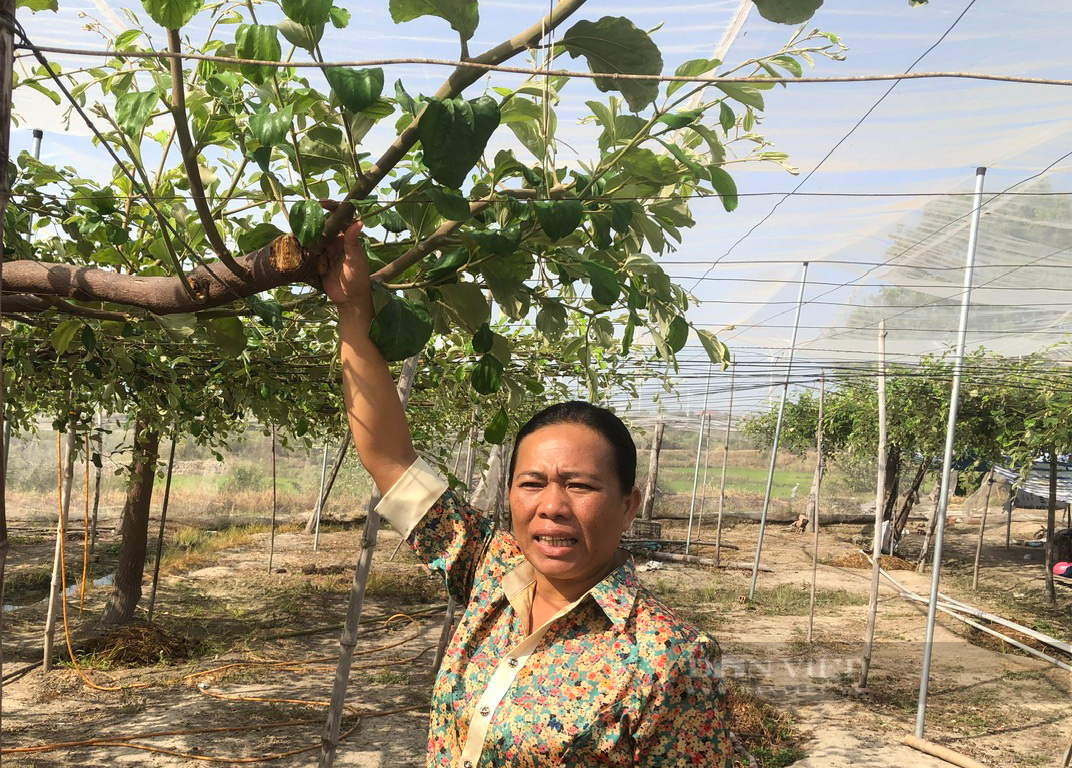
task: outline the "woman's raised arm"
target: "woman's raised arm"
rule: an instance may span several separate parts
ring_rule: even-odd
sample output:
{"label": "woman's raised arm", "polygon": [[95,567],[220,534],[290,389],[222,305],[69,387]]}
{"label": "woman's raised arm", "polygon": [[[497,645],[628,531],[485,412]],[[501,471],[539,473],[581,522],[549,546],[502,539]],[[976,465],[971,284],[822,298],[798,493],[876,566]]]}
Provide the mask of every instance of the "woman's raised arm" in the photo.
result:
{"label": "woman's raised arm", "polygon": [[337,307],[339,316],[338,331],[340,338],[343,391],[349,423],[360,459],[382,494],[389,490],[416,459],[408,424],[387,364],[368,335],[373,315],[368,259],[360,238],[361,222],[355,222],[329,246],[321,271],[324,290]]}

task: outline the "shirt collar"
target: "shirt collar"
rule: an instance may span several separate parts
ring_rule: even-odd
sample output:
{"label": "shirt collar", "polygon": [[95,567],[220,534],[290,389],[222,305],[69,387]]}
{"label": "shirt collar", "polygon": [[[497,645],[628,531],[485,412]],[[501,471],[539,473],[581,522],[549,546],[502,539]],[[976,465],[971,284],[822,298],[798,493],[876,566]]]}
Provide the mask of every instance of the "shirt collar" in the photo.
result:
{"label": "shirt collar", "polygon": [[[631,614],[639,584],[631,555],[626,550],[620,549],[615,554],[613,571],[593,587],[573,605],[578,604],[590,595],[616,627],[623,626]],[[519,615],[527,616],[531,613],[532,587],[535,582],[535,570],[527,560],[523,560],[501,580],[503,594]]]}

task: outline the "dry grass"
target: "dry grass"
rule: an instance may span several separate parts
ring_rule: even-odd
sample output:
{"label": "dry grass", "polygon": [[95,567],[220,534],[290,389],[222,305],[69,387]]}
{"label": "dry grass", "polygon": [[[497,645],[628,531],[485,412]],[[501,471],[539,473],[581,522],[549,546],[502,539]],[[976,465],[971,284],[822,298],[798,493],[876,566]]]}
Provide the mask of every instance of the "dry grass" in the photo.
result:
{"label": "dry grass", "polygon": [[[839,567],[859,569],[872,569],[872,562],[867,556],[860,552],[848,552],[831,559],[827,564]],[[881,559],[881,567],[887,571],[900,570],[914,570],[914,565],[897,556],[883,555]]]}
{"label": "dry grass", "polygon": [[[729,727],[754,757],[762,768],[781,768],[801,759],[807,754],[800,747],[805,737],[798,732],[791,716],[760,699],[745,689],[730,687],[726,699]],[[734,768],[746,765],[735,756]]]}
{"label": "dry grass", "polygon": [[194,649],[194,644],[188,639],[165,630],[155,625],[142,622],[137,622],[111,629],[88,642],[78,654],[80,663],[100,668],[119,666],[149,666],[159,664],[171,664],[189,659]]}

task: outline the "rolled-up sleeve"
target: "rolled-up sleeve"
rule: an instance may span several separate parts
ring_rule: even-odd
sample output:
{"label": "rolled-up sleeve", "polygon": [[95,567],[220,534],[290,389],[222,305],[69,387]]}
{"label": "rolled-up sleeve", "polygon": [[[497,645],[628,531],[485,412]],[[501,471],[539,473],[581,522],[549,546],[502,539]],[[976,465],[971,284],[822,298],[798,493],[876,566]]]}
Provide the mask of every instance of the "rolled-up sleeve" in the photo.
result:
{"label": "rolled-up sleeve", "polygon": [[721,675],[720,652],[716,641],[698,641],[679,656],[668,672],[667,677],[653,693],[634,733],[634,765],[638,768],[682,768],[700,765],[721,768],[731,766],[732,748],[726,725],[725,691]]}
{"label": "rolled-up sleeve", "polygon": [[467,604],[476,572],[494,533],[491,523],[472,507],[459,499],[444,480],[422,459],[417,459],[381,499],[376,509],[411,545],[421,561],[443,576],[450,596],[463,605]]}

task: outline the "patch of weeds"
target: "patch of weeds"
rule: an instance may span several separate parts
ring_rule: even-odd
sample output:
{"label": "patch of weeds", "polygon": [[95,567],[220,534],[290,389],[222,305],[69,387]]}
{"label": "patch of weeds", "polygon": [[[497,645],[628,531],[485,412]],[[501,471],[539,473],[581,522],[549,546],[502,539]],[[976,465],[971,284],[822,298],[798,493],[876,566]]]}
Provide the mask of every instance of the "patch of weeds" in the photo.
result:
{"label": "patch of weeds", "polygon": [[48,594],[51,582],[51,570],[46,568],[30,568],[15,571],[5,575],[4,585],[5,601],[9,603],[19,605],[45,598]]}
{"label": "patch of weeds", "polygon": [[726,698],[726,705],[729,727],[740,739],[762,768],[783,768],[807,755],[801,748],[803,737],[797,730],[792,716],[757,697],[749,690],[731,685]]}
{"label": "patch of weeds", "polygon": [[1046,679],[1047,676],[1044,670],[1010,670],[1005,672],[1004,678],[1008,680],[1037,680]]}
{"label": "patch of weeds", "polygon": [[372,571],[369,576],[366,588],[366,595],[371,598],[405,605],[418,604],[428,604],[447,600],[446,591],[440,579],[434,576],[429,576],[418,570],[399,571],[401,572]]}
{"label": "patch of weeds", "polygon": [[146,697],[137,694],[133,691],[129,690],[124,690],[120,692],[120,701],[118,709],[121,714],[128,715],[133,715],[138,714],[145,710],[147,703]]}
{"label": "patch of weeds", "polygon": [[182,528],[167,541],[161,564],[161,571],[166,574],[203,566],[214,561],[214,555],[220,551],[241,546],[247,543],[256,535],[267,531],[268,527],[264,525],[229,526],[218,531],[211,531],[200,528],[188,527]]}
{"label": "patch of weeds", "polygon": [[389,685],[409,685],[410,681],[410,677],[407,672],[390,669],[386,669],[369,676],[369,681],[380,684]]}
{"label": "patch of weeds", "polygon": [[[747,601],[744,587],[722,582],[699,588],[680,588],[667,581],[660,579],[649,586],[650,590],[673,607],[691,610],[695,616],[699,605],[725,613],[744,609],[766,616],[807,615],[810,603],[810,585],[803,582],[796,584],[783,584],[772,587],[761,587],[757,589],[754,601]],[[847,606],[866,605],[869,597],[841,589],[817,589],[816,594],[816,610]]]}

